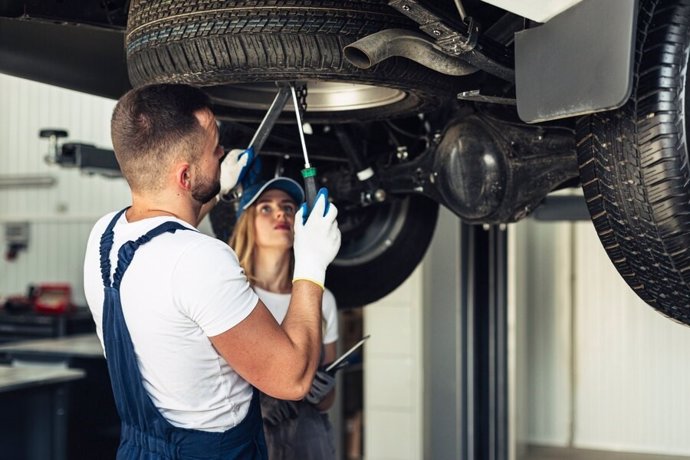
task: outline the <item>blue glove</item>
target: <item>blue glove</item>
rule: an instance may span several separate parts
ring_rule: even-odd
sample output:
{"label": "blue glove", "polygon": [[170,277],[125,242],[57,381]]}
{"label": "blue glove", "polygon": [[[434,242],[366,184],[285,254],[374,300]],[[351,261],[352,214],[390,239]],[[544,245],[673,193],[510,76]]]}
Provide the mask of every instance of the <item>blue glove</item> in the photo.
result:
{"label": "blue glove", "polygon": [[262,164],[260,157],[255,154],[253,147],[243,151],[249,156],[246,167],[240,173],[239,181],[244,189],[245,189],[259,182],[261,178]]}
{"label": "blue glove", "polygon": [[305,399],[308,402],[315,405],[319,403],[331,392],[335,385],[336,381],[335,377],[324,370],[317,370],[310,389]]}

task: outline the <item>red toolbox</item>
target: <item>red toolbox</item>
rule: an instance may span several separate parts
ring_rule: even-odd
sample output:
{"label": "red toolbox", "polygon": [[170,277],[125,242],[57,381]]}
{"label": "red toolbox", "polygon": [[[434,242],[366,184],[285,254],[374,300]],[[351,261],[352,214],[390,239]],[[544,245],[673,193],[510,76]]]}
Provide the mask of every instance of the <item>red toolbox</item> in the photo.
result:
{"label": "red toolbox", "polygon": [[73,308],[71,292],[71,285],[66,283],[44,283],[35,285],[32,294],[34,301],[34,307],[37,312],[44,313],[63,313],[71,311]]}

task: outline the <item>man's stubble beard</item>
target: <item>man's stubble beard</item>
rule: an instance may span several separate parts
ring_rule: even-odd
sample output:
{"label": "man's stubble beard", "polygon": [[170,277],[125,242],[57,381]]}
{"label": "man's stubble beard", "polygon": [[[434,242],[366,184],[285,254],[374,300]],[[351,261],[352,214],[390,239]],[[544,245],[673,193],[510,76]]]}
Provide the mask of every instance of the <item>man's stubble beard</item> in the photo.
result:
{"label": "man's stubble beard", "polygon": [[191,190],[191,194],[194,199],[202,204],[206,203],[217,196],[221,189],[220,180],[214,178],[214,179],[195,184]]}

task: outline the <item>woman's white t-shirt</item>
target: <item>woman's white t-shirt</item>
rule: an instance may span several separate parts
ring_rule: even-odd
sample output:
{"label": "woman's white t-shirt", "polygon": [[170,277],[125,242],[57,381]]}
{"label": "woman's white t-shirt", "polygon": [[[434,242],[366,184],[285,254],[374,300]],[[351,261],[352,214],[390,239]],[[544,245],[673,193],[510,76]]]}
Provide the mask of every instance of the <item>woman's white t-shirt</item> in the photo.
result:
{"label": "woman's white t-shirt", "polygon": [[[322,337],[323,344],[329,344],[337,341],[338,337],[337,307],[335,298],[329,289],[325,289],[322,302],[322,317],[324,321],[324,327]],[[291,295],[286,293],[275,293],[257,287],[253,287],[261,300],[273,315],[278,323],[281,324],[287,313]]]}

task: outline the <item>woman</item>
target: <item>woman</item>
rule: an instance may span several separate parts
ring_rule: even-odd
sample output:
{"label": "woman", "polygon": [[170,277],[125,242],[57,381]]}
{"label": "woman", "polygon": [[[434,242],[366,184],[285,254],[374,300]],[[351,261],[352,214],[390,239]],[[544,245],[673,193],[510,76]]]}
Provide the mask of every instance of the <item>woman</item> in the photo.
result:
{"label": "woman", "polygon": [[[292,252],[294,216],[299,203],[304,202],[304,193],[301,186],[293,180],[283,176],[249,187],[243,192],[238,212],[238,219],[229,243],[236,253],[249,281],[258,295],[280,324],[284,320],[289,303],[292,281],[293,256]],[[332,428],[325,412],[332,406],[335,396],[333,376],[319,370],[307,398],[301,401],[281,401],[262,394],[261,403],[266,439],[271,460],[305,459],[326,460],[335,458],[335,450]],[[337,309],[333,294],[325,288],[322,305],[323,327],[321,370],[335,359],[337,335]]]}

